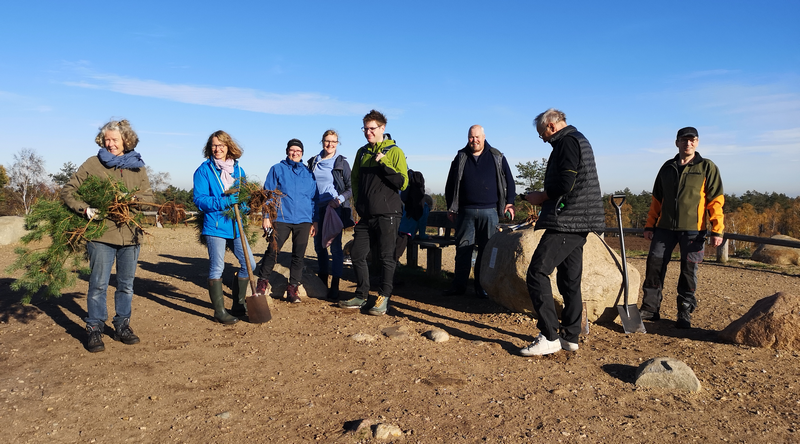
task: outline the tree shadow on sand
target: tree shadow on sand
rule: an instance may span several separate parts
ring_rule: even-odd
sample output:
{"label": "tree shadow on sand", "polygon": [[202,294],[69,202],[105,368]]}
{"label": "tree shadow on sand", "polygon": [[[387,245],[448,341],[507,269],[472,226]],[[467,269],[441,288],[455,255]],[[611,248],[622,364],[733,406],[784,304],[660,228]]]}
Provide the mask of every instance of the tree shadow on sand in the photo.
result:
{"label": "tree shadow on sand", "polygon": [[[82,342],[86,339],[85,325],[82,320],[87,316],[87,312],[76,300],[85,299],[85,295],[77,292],[64,293],[59,297],[44,298],[42,290],[33,296],[30,304],[21,304],[24,291],[13,291],[9,285],[15,280],[10,278],[2,278],[0,282],[0,292],[4,295],[0,300],[0,322],[8,323],[11,319],[26,324],[38,318],[39,314],[45,314],[57,324],[62,327],[67,334]],[[75,316],[82,321],[77,322],[73,319]]]}

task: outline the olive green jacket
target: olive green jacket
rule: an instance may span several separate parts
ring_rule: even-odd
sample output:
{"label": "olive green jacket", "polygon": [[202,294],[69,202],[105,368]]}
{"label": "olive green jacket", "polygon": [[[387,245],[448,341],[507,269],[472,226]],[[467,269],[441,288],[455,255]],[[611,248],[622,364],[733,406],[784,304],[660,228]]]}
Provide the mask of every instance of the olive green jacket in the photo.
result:
{"label": "olive green jacket", "polygon": [[[68,207],[80,214],[85,214],[85,209],[90,205],[75,197],[75,192],[88,177],[95,176],[102,178],[109,177],[115,180],[121,180],[129,190],[138,189],[135,194],[138,200],[144,202],[154,202],[154,196],[146,172],[144,168],[131,169],[109,168],[105,167],[96,155],[87,159],[79,168],[66,185],[61,189],[61,197]],[[112,220],[105,219],[107,230],[103,235],[95,241],[112,245],[123,246],[133,245],[141,243],[143,233],[140,229],[126,225],[117,226]]]}

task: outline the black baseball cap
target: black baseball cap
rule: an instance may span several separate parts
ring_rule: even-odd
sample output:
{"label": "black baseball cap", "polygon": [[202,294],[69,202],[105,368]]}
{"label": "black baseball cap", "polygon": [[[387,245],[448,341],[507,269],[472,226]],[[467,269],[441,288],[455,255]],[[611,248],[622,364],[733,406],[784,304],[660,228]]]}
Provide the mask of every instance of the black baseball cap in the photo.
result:
{"label": "black baseball cap", "polygon": [[684,137],[690,137],[694,138],[699,137],[697,129],[693,127],[686,127],[681,129],[680,129],[677,134],[676,140],[678,140]]}

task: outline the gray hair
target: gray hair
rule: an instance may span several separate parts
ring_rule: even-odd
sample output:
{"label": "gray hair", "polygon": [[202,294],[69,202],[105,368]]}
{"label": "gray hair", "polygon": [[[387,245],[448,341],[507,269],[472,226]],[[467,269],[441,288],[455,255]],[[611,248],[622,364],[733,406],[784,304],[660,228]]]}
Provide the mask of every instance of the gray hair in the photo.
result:
{"label": "gray hair", "polygon": [[562,111],[552,108],[551,108],[546,111],[540,114],[535,118],[533,123],[535,127],[539,130],[543,127],[550,123],[556,123],[563,120],[566,124],[566,115]]}
{"label": "gray hair", "polygon": [[107,131],[119,131],[123,142],[123,148],[125,153],[132,151],[138,144],[139,140],[138,136],[131,126],[128,120],[124,119],[119,120],[111,120],[100,128],[95,140],[98,146],[103,147],[105,146],[105,135]]}

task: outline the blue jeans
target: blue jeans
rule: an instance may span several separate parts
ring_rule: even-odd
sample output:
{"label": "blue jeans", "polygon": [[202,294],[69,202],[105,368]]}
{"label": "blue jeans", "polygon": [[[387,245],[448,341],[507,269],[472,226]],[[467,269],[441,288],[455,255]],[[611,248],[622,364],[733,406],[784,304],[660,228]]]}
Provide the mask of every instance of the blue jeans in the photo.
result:
{"label": "blue jeans", "polygon": [[[242,243],[240,238],[230,239],[207,235],[205,236],[210,262],[208,279],[220,279],[223,273],[225,264],[225,255],[226,247],[230,248],[239,262],[240,266],[238,273],[239,278],[244,279],[249,277],[247,270]],[[251,268],[255,268],[256,263],[248,244],[248,254],[251,264]]]}
{"label": "blue jeans", "polygon": [[456,254],[455,259],[453,289],[465,289],[469,275],[473,250],[475,245],[479,248],[474,268],[474,287],[480,290],[480,266],[484,249],[490,237],[497,232],[497,225],[499,220],[496,208],[489,209],[460,209],[457,215],[455,236],[456,240]]}
{"label": "blue jeans", "polygon": [[112,268],[116,259],[116,272],[117,284],[115,294],[115,308],[116,314],[112,322],[116,328],[126,319],[131,317],[132,307],[133,285],[140,249],[139,245],[120,246],[107,244],[99,242],[87,242],[87,251],[91,270],[87,300],[87,307],[88,315],[85,319],[87,326],[97,327],[102,331],[108,317],[107,300],[107,290]]}
{"label": "blue jeans", "polygon": [[[314,245],[318,261],[320,275],[330,275],[334,277],[341,277],[343,270],[343,259],[344,257],[342,245],[342,233],[340,232],[333,240],[330,246],[332,263],[330,268],[332,270],[329,274],[329,260],[328,249],[322,245],[322,234],[327,205],[324,205],[317,208],[317,214],[319,215],[318,230],[314,237]],[[341,207],[334,209],[341,218]]]}

